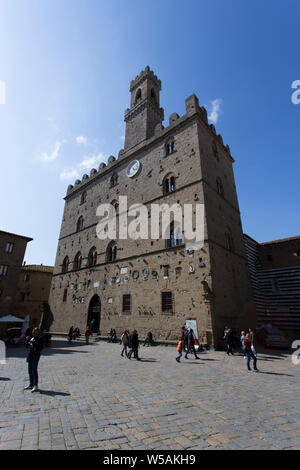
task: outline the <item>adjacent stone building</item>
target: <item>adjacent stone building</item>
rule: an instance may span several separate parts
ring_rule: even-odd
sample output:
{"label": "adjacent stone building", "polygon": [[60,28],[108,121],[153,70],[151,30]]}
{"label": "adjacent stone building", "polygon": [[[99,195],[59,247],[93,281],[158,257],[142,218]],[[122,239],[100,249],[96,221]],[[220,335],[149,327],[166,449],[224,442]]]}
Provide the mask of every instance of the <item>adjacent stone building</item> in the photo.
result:
{"label": "adjacent stone building", "polygon": [[14,305],[19,277],[27,244],[32,238],[10,233],[4,231],[0,231],[0,317],[15,313],[14,310]]}
{"label": "adjacent stone building", "polygon": [[43,315],[47,315],[49,294],[53,271],[53,266],[35,265],[26,265],[21,268],[15,300],[14,313],[21,318],[25,318],[29,314],[30,323],[30,327],[39,326],[41,322]]}
{"label": "adjacent stone building", "polygon": [[270,324],[281,329],[291,340],[295,339],[299,339],[300,327],[300,236],[260,243],[247,235],[244,235],[244,241],[249,264],[253,294],[256,305],[258,327],[266,324]]}
{"label": "adjacent stone building", "polygon": [[[201,342],[217,346],[226,325],[238,328],[256,325],[248,268],[233,170],[233,160],[228,145],[224,145],[221,135],[217,135],[214,125],[208,123],[206,110],[199,103],[195,94],[186,99],[186,113],[181,117],[175,113],[171,114],[168,127],[163,127],[164,112],[160,105],[161,82],[148,66],[130,84],[131,106],[125,112],[126,131],[124,147],[116,158],[112,156],[104,163],[68,187],[49,300],[54,320],[51,331],[58,332],[67,331],[71,325],[83,328],[93,319],[101,334],[105,334],[114,327],[119,335],[125,328],[136,328],[142,337],[150,329],[155,339],[177,339],[182,325],[189,318],[196,318]],[[110,203],[115,207],[120,219],[119,196],[127,195],[129,205],[143,203],[150,210],[151,204],[204,204],[205,210],[204,230],[205,236],[204,246],[199,250],[188,249],[184,234],[171,221],[167,239],[133,239],[99,240],[95,230],[99,221],[95,211],[100,204]]]}

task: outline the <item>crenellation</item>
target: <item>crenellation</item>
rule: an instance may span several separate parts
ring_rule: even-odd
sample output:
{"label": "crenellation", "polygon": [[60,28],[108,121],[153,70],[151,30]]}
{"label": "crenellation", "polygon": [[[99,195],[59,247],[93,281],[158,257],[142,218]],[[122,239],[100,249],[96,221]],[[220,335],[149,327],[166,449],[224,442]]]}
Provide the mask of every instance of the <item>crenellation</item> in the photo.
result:
{"label": "crenellation", "polygon": [[171,114],[169,120],[169,126],[171,126],[175,124],[176,124],[177,120],[181,117],[175,112]]}

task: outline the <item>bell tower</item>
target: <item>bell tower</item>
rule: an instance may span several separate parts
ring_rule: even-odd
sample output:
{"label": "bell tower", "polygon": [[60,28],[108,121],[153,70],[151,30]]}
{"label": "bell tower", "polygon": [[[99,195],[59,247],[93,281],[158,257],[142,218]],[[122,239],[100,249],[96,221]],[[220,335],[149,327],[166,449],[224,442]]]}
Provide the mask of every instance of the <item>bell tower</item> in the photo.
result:
{"label": "bell tower", "polygon": [[145,140],[151,138],[154,134],[156,125],[161,124],[164,118],[164,113],[163,109],[159,107],[159,103],[161,87],[161,82],[154,73],[150,69],[148,65],[130,84],[131,99],[130,108],[125,111],[125,119],[126,124],[125,141],[124,147],[125,151]]}

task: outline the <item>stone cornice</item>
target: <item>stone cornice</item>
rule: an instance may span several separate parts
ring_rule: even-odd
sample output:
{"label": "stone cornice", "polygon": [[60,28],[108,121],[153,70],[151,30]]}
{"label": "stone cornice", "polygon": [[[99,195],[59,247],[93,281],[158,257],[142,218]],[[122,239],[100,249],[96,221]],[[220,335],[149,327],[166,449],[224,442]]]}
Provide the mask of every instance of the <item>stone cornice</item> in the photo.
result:
{"label": "stone cornice", "polygon": [[125,122],[127,122],[131,120],[140,114],[144,109],[149,108],[150,108],[159,115],[162,121],[163,119],[164,113],[163,109],[158,107],[157,105],[152,102],[152,100],[147,98],[132,108],[129,109],[125,111],[125,119],[124,117]]}

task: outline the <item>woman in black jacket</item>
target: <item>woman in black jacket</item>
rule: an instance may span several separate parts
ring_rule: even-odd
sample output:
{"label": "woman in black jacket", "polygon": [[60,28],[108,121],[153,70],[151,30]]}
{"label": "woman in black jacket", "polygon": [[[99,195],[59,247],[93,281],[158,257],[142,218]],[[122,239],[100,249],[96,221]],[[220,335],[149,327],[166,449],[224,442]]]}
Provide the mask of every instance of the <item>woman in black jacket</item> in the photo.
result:
{"label": "woman in black jacket", "polygon": [[27,390],[31,389],[32,392],[38,391],[38,365],[42,349],[43,349],[43,340],[39,333],[40,333],[39,328],[34,328],[32,332],[32,337],[28,336],[26,338],[26,344],[30,347],[29,352],[27,357],[28,369],[30,384],[24,389]]}

